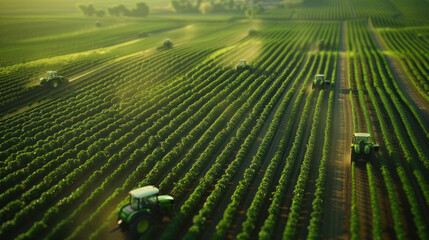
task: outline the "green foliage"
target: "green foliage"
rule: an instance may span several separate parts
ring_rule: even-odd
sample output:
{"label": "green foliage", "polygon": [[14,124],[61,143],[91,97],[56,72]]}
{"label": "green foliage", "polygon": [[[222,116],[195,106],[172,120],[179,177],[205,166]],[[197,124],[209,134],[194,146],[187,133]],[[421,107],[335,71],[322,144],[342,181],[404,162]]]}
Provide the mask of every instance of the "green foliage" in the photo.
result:
{"label": "green foliage", "polygon": [[130,12],[125,6],[121,4],[121,5],[114,6],[112,7],[108,7],[108,13],[112,16],[129,16],[130,14]]}
{"label": "green foliage", "polygon": [[254,5],[244,10],[246,16],[249,18],[253,19],[256,15],[261,14],[264,12],[264,8],[263,8],[262,4],[259,3],[259,4]]}
{"label": "green foliage", "polygon": [[[62,92],[46,95],[40,105],[1,121],[0,128],[0,239],[102,239],[117,219],[117,208],[127,203],[126,194],[130,189],[147,184],[158,184],[163,194],[173,194],[180,204],[171,221],[152,227],[151,231],[163,230],[158,236],[163,239],[176,239],[179,232],[186,239],[200,239],[207,226],[217,227],[215,237],[225,238],[233,227],[242,231],[231,238],[243,239],[256,238],[273,240],[276,227],[288,239],[295,238],[297,229],[305,233],[307,225],[296,228],[303,207],[307,206],[308,239],[320,239],[325,210],[327,167],[332,146],[333,120],[336,93],[347,95],[350,91],[336,92],[335,86],[328,91],[307,91],[315,72],[323,72],[335,82],[338,57],[339,21],[272,21],[258,18],[254,27],[258,34],[245,35],[249,20],[218,17],[208,19],[197,14],[175,16],[158,15],[147,18],[103,18],[101,28],[94,28],[94,18],[28,17],[6,18],[0,30],[2,64],[9,65],[1,68],[0,106],[5,108],[38,92],[36,88],[24,88],[25,84],[48,69],[76,76],[97,68],[102,69],[74,82]],[[423,92],[427,65],[425,40],[413,35],[417,31],[424,31],[422,27],[406,29],[377,29],[392,49],[385,52],[377,51],[366,20],[347,20],[348,66],[351,92],[360,98],[352,106],[355,120],[360,120],[386,142],[380,142],[382,156],[366,166],[373,239],[383,237],[384,222],[380,220],[379,197],[384,197],[392,217],[394,230],[398,239],[409,238],[408,229],[416,229],[416,236],[427,239],[427,226],[420,203],[428,204],[426,143],[420,142],[428,134],[419,113],[397,85],[384,54],[397,54],[406,73]],[[282,9],[283,18],[338,20],[353,15],[345,7],[357,1],[325,0],[323,4],[310,0]],[[352,200],[350,214],[352,238],[359,237],[359,195],[352,165]],[[208,6],[207,12],[236,10],[231,1],[205,3],[198,0],[192,11]],[[108,13],[113,16],[137,16],[147,11],[141,3],[133,9],[116,6]],[[235,72],[232,65],[243,56],[253,66],[251,71]],[[312,155],[316,150],[318,140],[324,141],[320,166],[313,165]],[[167,36],[174,39],[175,47],[167,51],[154,51]],[[370,15],[377,25],[399,26],[397,20]],[[319,39],[326,39],[324,50],[318,53],[311,51]],[[421,15],[421,11],[408,11],[405,4],[392,0],[400,11]],[[309,198],[302,198],[309,185],[308,179],[317,180]],[[166,33],[159,33],[188,23],[192,19],[192,25]],[[403,225],[404,213],[412,217],[407,226]],[[279,218],[280,214],[288,214],[286,225]],[[220,214],[221,222],[214,221],[213,214]],[[389,7],[386,1],[379,0],[380,6]],[[362,17],[363,6],[354,13]],[[322,128],[321,121],[327,122],[322,136]],[[311,129],[306,129],[313,118]],[[37,33],[28,33],[33,27]],[[249,9],[249,16],[256,17]],[[314,171],[318,176],[309,176]]]}
{"label": "green foliage", "polygon": [[232,11],[236,10],[236,4],[234,0],[230,0],[226,1],[208,1],[201,3],[200,7],[197,9],[201,10],[199,11],[204,14],[215,13],[225,12]]}
{"label": "green foliage", "polygon": [[[173,0],[171,1],[171,5],[176,13],[185,13],[196,12],[200,6],[198,5],[197,7],[192,5],[192,3],[188,0]],[[200,2],[202,1],[197,1]]]}
{"label": "green foliage", "polygon": [[141,3],[136,3],[136,7],[130,10],[122,4],[116,6],[110,7],[108,7],[108,11],[109,15],[114,16],[123,16],[142,17],[146,17],[149,13],[149,7],[143,2],[139,2]]}
{"label": "green foliage", "polygon": [[[382,59],[379,55],[379,51],[370,52],[365,48],[358,47],[361,56],[360,61],[363,68],[364,79],[362,84],[368,92],[369,98],[374,109],[383,134],[384,141],[390,161],[389,163],[383,158],[380,159],[381,169],[389,196],[396,234],[398,238],[404,239],[406,235],[402,226],[400,214],[397,208],[398,204],[393,190],[391,174],[387,168],[387,164],[393,164],[395,171],[399,178],[406,197],[410,205],[414,223],[417,228],[417,233],[421,239],[427,238],[428,234],[427,229],[423,221],[415,193],[412,189],[409,177],[406,173],[403,163],[399,159],[399,155],[395,149],[396,144],[401,148],[410,166],[419,186],[423,191],[427,203],[426,184],[421,181],[420,168],[418,168],[414,159],[410,157],[410,152],[405,141],[405,137],[397,119],[396,114],[400,116],[403,115],[402,111],[403,106],[398,105],[396,94],[390,88],[386,78],[391,77],[390,70],[382,68]],[[358,34],[363,37],[360,43],[364,46],[374,46],[373,40],[369,35],[368,26],[360,21],[356,21],[352,28],[351,34]],[[402,121],[405,129],[409,128],[407,123],[408,119],[403,116]],[[411,140],[415,136],[407,130]],[[398,139],[399,143],[393,143],[392,138]],[[388,119],[384,118],[382,113],[387,113]],[[395,106],[397,113],[395,113],[391,103]],[[419,147],[415,146],[416,151],[419,152]],[[390,119],[391,126],[386,122]],[[367,108],[366,103],[361,106]],[[425,164],[424,158],[420,160]],[[356,48],[355,43],[351,47]],[[358,81],[357,86],[362,85]],[[371,124],[367,120],[367,125]],[[407,107],[412,108],[412,106]]]}
{"label": "green foliage", "polygon": [[98,17],[104,17],[106,14],[107,13],[103,10],[99,10],[95,11],[95,16]]}
{"label": "green foliage", "polygon": [[97,12],[92,4],[84,5],[86,4],[78,4],[77,6],[80,11],[81,11],[84,16],[87,16],[91,17],[96,15],[97,13]]}
{"label": "green foliage", "polygon": [[136,8],[131,9],[131,16],[144,17],[146,17],[149,13],[149,8],[145,3],[141,2],[136,4]]}

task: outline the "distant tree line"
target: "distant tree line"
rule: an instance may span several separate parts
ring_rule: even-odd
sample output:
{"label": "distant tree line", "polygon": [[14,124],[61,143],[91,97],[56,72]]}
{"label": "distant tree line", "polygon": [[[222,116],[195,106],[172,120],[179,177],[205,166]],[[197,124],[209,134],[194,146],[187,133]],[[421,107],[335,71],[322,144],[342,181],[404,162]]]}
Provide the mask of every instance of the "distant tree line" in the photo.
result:
{"label": "distant tree line", "polygon": [[82,13],[85,16],[93,17],[94,16],[98,17],[102,17],[106,14],[104,10],[96,10],[94,6],[91,4],[86,5],[84,4],[78,4],[77,6],[78,8]]}
{"label": "distant tree line", "polygon": [[[171,5],[174,11],[178,13],[185,13],[200,12],[204,14],[225,12],[229,12],[233,11],[238,12],[244,12],[248,17],[252,17],[263,12],[265,10],[262,6],[261,0],[247,0],[238,2],[234,0],[205,0],[207,1],[199,0],[194,1],[190,0],[171,0]],[[195,5],[192,3],[195,2]]]}
{"label": "distant tree line", "polygon": [[[245,0],[243,1],[229,0],[171,0],[171,5],[174,11],[178,13],[202,13],[204,14],[226,12],[243,12],[247,17],[252,18],[256,15],[262,13],[264,10],[261,0]],[[136,4],[135,8],[129,9],[123,4],[118,5],[107,8],[107,13],[111,16],[121,16],[146,17],[149,13],[149,8],[145,3],[141,2]],[[106,15],[105,10],[98,10],[91,4],[78,4],[77,6],[84,16],[93,17],[102,17]]]}
{"label": "distant tree line", "polygon": [[[129,9],[123,5],[119,5],[111,7],[107,7],[109,8],[107,10],[110,16],[125,16],[142,17],[146,17],[149,13],[149,8],[145,3],[141,2],[142,3],[137,3],[135,8]],[[93,17],[104,17],[107,13],[103,10],[96,10],[94,6],[91,4],[86,5],[84,4],[78,4],[77,6],[78,8],[84,16]]]}

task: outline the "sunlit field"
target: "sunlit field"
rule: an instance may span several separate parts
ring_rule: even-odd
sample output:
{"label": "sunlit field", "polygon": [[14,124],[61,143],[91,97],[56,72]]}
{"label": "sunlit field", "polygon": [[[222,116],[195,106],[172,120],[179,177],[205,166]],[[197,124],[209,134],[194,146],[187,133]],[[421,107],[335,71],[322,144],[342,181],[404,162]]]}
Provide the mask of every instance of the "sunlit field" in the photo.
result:
{"label": "sunlit field", "polygon": [[328,239],[429,239],[429,0],[258,0],[254,1],[234,0],[119,0],[0,0],[0,239]]}

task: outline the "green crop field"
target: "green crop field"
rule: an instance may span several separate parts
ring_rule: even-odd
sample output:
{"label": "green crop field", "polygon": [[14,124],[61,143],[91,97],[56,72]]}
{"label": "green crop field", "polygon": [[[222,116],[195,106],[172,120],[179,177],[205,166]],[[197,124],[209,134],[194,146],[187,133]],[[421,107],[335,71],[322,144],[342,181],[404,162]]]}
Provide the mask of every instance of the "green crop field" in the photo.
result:
{"label": "green crop field", "polygon": [[[247,1],[93,0],[0,0],[0,239],[286,239],[429,239],[429,0],[265,0]],[[167,212],[164,197],[143,198],[123,209],[135,195],[133,189],[154,185],[160,194],[174,197],[174,207]],[[149,9],[148,16],[138,16],[139,2],[145,2]],[[118,213],[134,214],[129,219],[122,216],[122,230],[110,231],[118,226]],[[55,71],[65,78],[45,79],[48,71]],[[369,133],[366,140],[355,140],[355,133]],[[94,14],[86,14],[83,7],[90,4],[95,8]],[[315,80],[315,74],[324,74],[323,81]],[[114,10],[123,4],[121,13],[116,15]],[[243,58],[247,65],[238,64]]]}

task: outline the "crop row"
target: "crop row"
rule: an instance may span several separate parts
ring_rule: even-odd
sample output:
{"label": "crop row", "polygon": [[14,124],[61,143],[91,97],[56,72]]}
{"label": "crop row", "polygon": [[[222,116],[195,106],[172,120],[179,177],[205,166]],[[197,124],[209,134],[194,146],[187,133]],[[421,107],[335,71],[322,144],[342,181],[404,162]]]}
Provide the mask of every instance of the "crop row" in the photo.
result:
{"label": "crop row", "polygon": [[[371,75],[374,76],[378,73],[380,78],[374,77],[374,86],[383,85],[385,92],[378,88],[376,88],[381,100],[386,107],[386,111],[392,120],[392,125],[395,133],[406,159],[411,167],[425,199],[427,204],[429,201],[429,194],[426,182],[421,171],[423,171],[415,160],[410,150],[411,150],[407,143],[409,142],[408,138],[401,130],[405,127],[407,133],[409,138],[410,139],[417,154],[424,167],[428,168],[428,164],[429,162],[427,157],[423,151],[424,148],[419,145],[425,145],[425,141],[419,141],[416,136],[416,132],[413,131],[410,120],[405,111],[409,109],[414,113],[419,123],[422,124],[422,121],[419,115],[417,115],[413,106],[409,102],[405,101],[405,105],[402,105],[394,93],[398,93],[402,98],[406,100],[394,81],[388,81],[388,79],[394,79],[384,59],[379,52],[371,55],[367,52],[365,52],[368,59],[370,59],[369,64],[371,71]],[[397,110],[397,113],[401,118],[403,126],[400,126],[394,114],[394,110]],[[389,85],[389,82],[394,82],[397,92],[393,92]],[[389,101],[390,100],[396,108],[390,108],[391,104]],[[421,125],[421,129],[425,130],[425,126]],[[374,61],[378,65],[374,66]],[[381,77],[382,82],[378,81]]]}
{"label": "crop row", "polygon": [[[28,166],[39,167],[41,163],[41,162],[36,160],[40,160],[38,159],[37,158],[31,166],[31,164]],[[93,140],[94,135],[92,137],[88,139],[83,142],[80,143],[76,146],[81,146],[86,142],[90,143],[92,141],[87,141],[89,140]],[[45,161],[48,159],[52,159],[52,156],[47,156],[46,158],[42,158],[43,161]],[[131,129],[131,127],[129,127],[133,125],[128,124],[126,128],[125,126],[125,129]],[[36,173],[40,173],[37,175],[42,176],[44,175],[41,175],[39,170],[35,172]],[[115,125],[110,125],[108,129],[113,127],[114,129]],[[76,151],[78,151],[83,150],[78,147]],[[30,169],[26,168],[27,172],[30,172],[31,168]],[[35,180],[35,179],[31,177],[27,179]],[[116,134],[115,136],[119,137],[121,135]],[[30,180],[31,184],[34,184],[34,182]],[[67,155],[63,157],[66,157],[70,155],[70,154]],[[52,164],[52,162],[49,162],[49,164]],[[34,173],[31,175],[34,176]],[[113,135],[109,136],[112,137],[112,136]],[[80,138],[76,139],[79,140],[79,139]],[[91,148],[88,149],[91,150]],[[74,141],[77,142],[79,141]],[[16,175],[11,175],[14,176]]]}
{"label": "crop row", "polygon": [[126,130],[125,128],[124,130]]}
{"label": "crop row", "polygon": [[[388,115],[395,134],[394,136],[399,140],[401,147],[412,168],[414,175],[420,171],[415,167],[413,160],[407,153],[404,142],[401,128],[396,120],[396,114],[392,108],[391,101],[395,104],[394,97],[396,96],[390,96],[390,102],[386,95],[385,90],[381,86],[387,87],[387,85],[380,82],[379,77],[383,82],[386,77],[383,70],[375,67],[376,66],[381,66],[373,61],[379,61],[378,59],[374,58],[368,53],[364,51],[361,51],[361,56],[365,56],[365,58],[361,57],[361,63],[363,67],[363,75],[370,77],[370,79],[364,78],[364,84],[376,113],[385,141],[388,152],[400,180],[407,199],[411,207],[411,211],[415,225],[416,225],[418,235],[423,239],[427,237],[427,231],[421,215],[415,193],[403,165],[400,160],[398,153],[394,150],[394,146],[392,143],[392,136],[388,130],[388,124],[382,116],[382,108],[384,108]],[[355,30],[359,35],[358,39],[360,38],[362,43],[364,44],[368,43],[368,33],[363,28],[361,23],[358,23]],[[387,170],[385,165],[385,161],[381,161],[382,174],[385,179],[387,190],[392,191],[387,184],[391,180],[389,175],[386,174]],[[404,233],[399,229],[396,229],[402,232],[397,232],[397,236],[403,236]],[[393,213],[395,221],[400,221],[397,218],[397,213]],[[375,85],[376,94],[372,89],[371,82]],[[426,187],[418,181],[418,182],[422,190]],[[377,99],[382,100],[380,105]],[[405,125],[407,120],[403,118]],[[418,180],[423,178],[416,177]],[[391,202],[391,208],[394,203]],[[394,211],[392,207],[392,213]]]}
{"label": "crop row", "polygon": [[[381,239],[382,235],[381,234],[382,232],[381,219],[374,174],[373,167],[371,161],[366,163],[367,176],[369,184],[370,197],[372,214],[372,231],[374,239]],[[357,132],[365,128],[370,133],[375,141],[374,132],[371,125],[368,108],[366,107],[364,97],[364,91],[361,85],[356,83],[356,87],[358,91],[359,99],[359,103],[363,111],[365,126],[358,126],[357,119],[357,111],[353,102],[353,98],[351,96],[351,107],[352,107],[354,131]],[[356,183],[355,172],[356,170],[355,163],[352,163],[352,196],[351,219],[350,231],[353,238],[358,239],[359,237],[358,232],[359,228],[358,217],[358,213],[356,204]],[[349,76],[350,85],[352,80],[358,79],[361,77],[357,68],[361,66],[352,58],[350,58],[351,62],[348,67],[352,66],[353,77]]]}
{"label": "crop row", "polygon": [[[125,182],[125,186],[130,185],[128,184],[133,184],[132,181],[128,181],[129,180],[131,179],[129,178],[126,183]],[[157,155],[153,155],[158,157],[162,156],[159,151],[154,150],[156,151],[154,152],[157,152]],[[138,168],[140,170],[135,172],[136,174],[134,175],[137,175],[138,172],[143,171]],[[115,198],[111,197],[110,200],[113,199]],[[109,200],[107,201],[105,201],[105,203],[109,201]],[[191,124],[193,121],[190,121]],[[150,160],[153,161],[153,160],[154,159]],[[141,165],[144,166],[146,165]],[[103,208],[98,208],[101,209]],[[146,166],[147,168],[147,165]]]}
{"label": "crop row", "polygon": [[[259,147],[257,152],[252,159],[249,167],[245,170],[242,181],[240,180],[239,184],[236,188],[231,198],[231,201],[225,211],[224,210],[223,219],[216,225],[216,231],[213,237],[216,239],[222,239],[226,236],[226,232],[230,226],[231,222],[235,215],[238,207],[243,197],[245,192],[249,186],[257,171],[261,166],[267,154],[276,132],[279,125],[288,105],[290,98],[285,97],[276,112],[267,132],[264,137]],[[279,161],[271,161],[272,165],[270,163],[271,168],[275,168]],[[248,212],[249,214],[248,216],[255,213],[256,209],[251,208]],[[263,189],[267,187],[264,183],[259,188]],[[256,200],[263,197],[257,195]],[[305,89],[306,84],[304,83],[302,89]],[[303,117],[305,114],[305,110],[304,108]],[[295,101],[295,103],[299,103],[299,101]],[[268,175],[270,172],[268,169]],[[248,228],[247,230],[253,230]],[[246,226],[250,226],[250,224]],[[270,175],[267,176],[271,177]]]}
{"label": "crop row", "polygon": [[[382,175],[385,183],[388,194],[388,197],[393,218],[395,231],[396,235],[399,239],[404,239],[405,235],[405,232],[401,222],[402,218],[399,211],[399,207],[393,186],[393,181],[390,173],[386,165],[382,165],[381,168]],[[356,217],[351,218],[351,232],[353,229],[353,235],[358,237],[356,227],[357,229],[358,222],[356,210],[353,210],[353,215],[356,215]],[[363,94],[364,89],[362,88],[363,84],[361,83],[360,76],[357,74],[355,78],[358,94],[364,95]],[[368,111],[368,106],[364,101],[364,104],[360,103],[360,107],[362,108],[364,113]],[[358,66],[360,66],[360,63],[356,63],[354,66],[355,72],[358,72]],[[365,119],[365,126],[369,125],[370,126],[371,122]],[[367,130],[373,134],[372,127],[368,127]],[[357,125],[354,120],[355,130]],[[356,171],[352,171],[353,176],[354,176],[355,172]],[[354,191],[355,187],[352,187],[352,191]],[[352,205],[354,203],[357,201],[352,201]],[[353,182],[354,177],[351,177]],[[380,163],[384,163],[381,160]],[[352,60],[354,58],[349,58]],[[350,100],[353,102],[353,99]]]}
{"label": "crop row", "polygon": [[[220,135],[224,137],[219,137],[216,142],[213,140],[211,147],[206,148],[206,149],[194,163],[189,171],[187,171],[186,175],[175,184],[172,194],[176,193],[179,195],[194,181],[195,181],[199,173],[205,165],[207,160],[214,154],[216,149],[218,148],[214,146],[219,146],[224,140],[227,135],[224,132]],[[181,172],[184,170],[174,167],[168,175],[160,184],[160,189],[165,189],[171,185],[172,172],[174,175],[174,171]],[[281,55],[277,59],[285,59],[292,63],[296,62],[298,55],[294,55],[294,57],[291,61],[292,52],[285,58]],[[237,124],[244,115],[240,115],[242,117],[237,117],[235,121],[230,121],[227,127],[231,129],[229,130],[235,129],[235,125],[233,123]],[[291,64],[278,79],[283,79],[282,76],[290,71],[291,71]],[[242,114],[244,114],[251,105],[247,104],[246,110],[242,110]],[[276,81],[275,85],[278,85],[280,82]]]}
{"label": "crop row", "polygon": [[[79,113],[85,113],[80,109],[84,106],[92,103],[96,99],[102,100],[103,102],[108,103],[112,102],[113,97],[111,94],[113,90],[104,89],[103,86],[110,86],[106,83],[96,85],[103,85],[97,88],[98,89],[98,93],[88,95],[83,93],[77,95],[77,97],[70,98],[66,101],[59,101],[60,107],[53,106],[43,111],[38,112],[35,109],[34,114],[31,114],[18,122],[25,122],[26,124],[22,129],[18,129],[12,134],[5,134],[12,138],[18,139],[18,144],[10,147],[13,153],[9,158],[13,158],[22,152],[31,151],[35,150],[31,146],[32,144],[36,144],[36,146],[40,146],[51,141],[45,140],[46,136],[57,137],[63,135],[64,131],[60,134],[56,133],[59,129],[55,129],[56,131],[45,132],[50,128],[56,127],[56,124],[61,124],[63,128],[69,126],[71,127],[75,124],[80,124],[80,119],[76,119],[75,115],[79,115]],[[76,101],[85,101],[86,100],[89,102],[85,103],[76,104]],[[16,134],[20,134],[22,135],[18,138],[12,136]],[[91,99],[91,96],[98,96],[94,99]],[[10,124],[16,124],[16,120]],[[121,80],[116,83],[122,82],[125,80]],[[110,78],[111,82],[115,78]],[[25,130],[25,134],[21,133]],[[6,151],[7,154],[10,151]]]}
{"label": "crop row", "polygon": [[[314,149],[314,144],[318,130],[319,124],[319,119],[321,110],[321,106],[324,96],[324,90],[319,95],[317,102],[316,107],[313,118],[310,137],[308,141],[307,148],[304,158],[301,164],[299,177],[296,184],[294,188],[292,202],[288,216],[288,220],[283,233],[283,238],[293,238],[295,234],[296,228],[295,228],[298,218],[300,214],[299,212],[304,194],[305,184],[309,173],[311,157]],[[302,121],[298,127],[297,135],[303,134],[302,130],[308,120]],[[302,119],[303,117],[308,118],[309,107],[305,106],[301,118]],[[306,105],[308,104],[309,106],[315,103],[307,99]],[[312,90],[313,93],[316,90]]]}
{"label": "crop row", "polygon": [[[163,123],[162,119],[160,119],[157,124],[153,125],[148,129],[146,130],[146,134],[140,135],[144,138],[139,139],[135,138],[139,142],[134,142],[134,147],[131,147],[131,145],[126,146],[120,151],[118,155],[115,155],[111,158],[113,162],[124,159],[124,157],[131,153],[132,153],[139,143],[141,144],[150,136],[148,133],[155,130],[156,131],[155,129],[160,127]],[[188,111],[186,111],[182,112],[182,116],[178,118],[177,124],[178,124],[188,118],[186,116],[193,111],[192,108],[188,108]],[[150,138],[147,140],[149,144],[148,147],[152,147],[155,143],[154,141],[153,143],[154,138]],[[196,94],[195,93],[193,99],[197,99],[197,98],[202,95]],[[190,103],[186,104],[186,100],[182,106],[184,107],[188,107]],[[199,103],[203,103],[205,99],[206,98],[199,99]],[[111,165],[109,169],[105,164],[104,171],[111,169]],[[177,111],[174,111],[175,115],[181,111],[178,108]],[[219,89],[218,92],[223,86],[221,83],[217,89]],[[147,125],[149,128],[151,120],[147,121]],[[210,86],[214,86],[215,83],[216,85],[216,81],[212,82]],[[177,98],[177,102],[182,101],[184,101],[180,98]],[[169,116],[170,115],[165,115],[165,119],[167,120]],[[139,159],[135,156],[134,161],[138,161],[137,160]],[[169,127],[172,129],[174,128],[174,124]],[[95,179],[93,174],[90,179]],[[229,77],[230,74],[225,75]],[[142,132],[140,131],[134,131],[137,132]],[[218,91],[213,91],[215,93]],[[185,94],[185,96],[188,95],[189,94]],[[99,172],[100,174],[103,172]],[[226,81],[224,84],[227,83]],[[142,126],[141,124],[139,127]],[[128,162],[134,162],[130,161]],[[204,92],[203,90],[202,93]]]}
{"label": "crop row", "polygon": [[[326,186],[326,168],[328,157],[328,153],[330,149],[331,143],[330,136],[332,129],[333,108],[334,104],[334,91],[332,87],[329,95],[328,106],[326,124],[324,135],[324,141],[322,157],[318,171],[318,177],[316,181],[316,189],[314,195],[315,197],[312,203],[312,210],[310,222],[308,228],[308,239],[317,239],[320,234],[320,224],[322,216],[324,209],[324,193]],[[337,67],[337,62],[338,56],[335,57],[334,69],[338,68]],[[335,85],[335,70],[332,79],[331,84]]]}
{"label": "crop row", "polygon": [[[58,132],[58,133],[54,134],[53,137],[48,139],[51,140],[49,141],[42,139],[41,139],[35,144],[35,148],[29,146],[25,148],[31,148],[26,150],[32,150],[33,152],[32,156],[35,158],[34,153],[38,154],[38,155],[46,153],[50,153],[49,150],[52,150],[50,146],[50,145],[55,144],[51,141],[54,140],[52,138],[57,138],[57,141],[62,139],[62,135],[65,140],[61,140],[65,143],[69,143],[67,141],[73,140],[73,136],[77,134],[82,134],[78,131],[79,132],[75,133],[69,131],[73,128],[71,126],[70,129],[67,128]],[[124,118],[133,118],[135,117],[140,120],[144,118],[145,114],[135,115],[134,116],[127,113],[125,115],[124,113]],[[145,112],[151,113],[149,112],[157,108],[153,107],[147,111]],[[81,128],[81,124],[80,125],[78,121],[76,124],[79,128]],[[18,158],[21,155],[13,154],[13,156]],[[8,170],[11,171],[15,171],[16,173],[17,169],[15,168],[13,169]],[[34,142],[35,140],[30,139],[27,141]],[[149,104],[145,104],[142,106],[150,106]],[[22,151],[24,155],[25,154],[29,154],[24,151]],[[46,147],[50,147],[46,150],[43,149]],[[38,147],[42,148],[40,149],[42,150],[37,150]],[[126,119],[117,119],[120,121]],[[134,109],[133,113],[136,114],[136,112]],[[128,109],[124,109],[125,113]],[[4,173],[6,169],[2,169]],[[160,100],[159,96],[158,98],[158,102]],[[64,127],[66,126],[62,125],[60,126]],[[40,134],[39,132],[36,136]],[[132,107],[134,106],[130,106],[128,107]],[[19,164],[23,164],[22,162]],[[113,117],[115,116],[110,116]]]}
{"label": "crop row", "polygon": [[[198,159],[191,169],[186,175],[186,176],[177,183],[172,192],[174,193],[183,191],[195,178],[197,175],[193,172],[200,171],[203,166],[202,161],[206,161],[204,160],[209,158],[203,153]],[[292,71],[292,67],[293,65],[296,61],[299,56],[299,54],[294,54],[293,52],[289,52],[287,56],[283,58],[283,55],[280,55],[278,59],[283,59],[282,63],[279,65],[284,67],[286,62],[290,62],[289,66],[285,69],[281,76],[277,77],[280,79],[284,79],[286,75]],[[160,188],[162,189],[164,185],[169,185],[168,182],[168,177],[160,184]],[[291,59],[292,55],[294,55],[292,61]],[[192,178],[191,175],[195,175]],[[278,84],[277,82],[276,80],[276,84]]]}
{"label": "crop row", "polygon": [[269,62],[271,62],[270,60]]}
{"label": "crop row", "polygon": [[[130,87],[138,83],[124,85],[125,81],[132,79],[131,77],[137,77],[143,72],[150,69],[151,64],[162,63],[159,61],[165,61],[166,55],[162,54],[151,59],[153,61],[146,61],[140,62],[139,58],[133,59],[139,63],[126,66],[127,65],[109,76],[104,78],[100,78],[90,82],[89,84],[82,88],[77,90],[71,97],[60,99],[44,106],[37,107],[31,111],[18,116],[9,120],[5,120],[5,125],[2,130],[5,135],[4,135],[3,139],[7,138],[8,139],[18,136],[21,138],[34,135],[34,132],[41,129],[35,129],[35,127],[40,127],[58,118],[58,116],[52,113],[67,115],[67,110],[71,109],[68,102],[81,101],[86,98],[89,98],[83,93],[88,93],[87,91],[94,88],[104,88],[100,84],[110,90],[113,88],[117,91],[121,88]],[[149,81],[142,84],[137,85],[137,89],[140,89],[149,83],[154,82],[150,78]],[[110,93],[105,95],[110,97],[110,99],[117,99]],[[183,62],[183,60],[176,59],[174,62]],[[61,105],[57,105],[60,101],[65,102]],[[15,134],[8,134],[11,132],[15,132]],[[157,71],[157,75],[162,72]],[[122,66],[122,62],[118,66]],[[31,130],[31,134],[27,132]],[[157,76],[156,79],[160,79]],[[185,57],[185,55],[180,57]]]}
{"label": "crop row", "polygon": [[[314,90],[307,97],[306,101],[295,136],[291,149],[285,161],[285,164],[279,180],[272,197],[272,201],[268,210],[268,215],[259,233],[259,237],[262,239],[271,239],[273,234],[274,228],[275,227],[280,210],[281,202],[284,192],[286,191],[287,183],[294,168],[300,148],[304,139],[304,128],[308,119],[309,111],[309,107],[312,101],[311,100],[314,94]],[[287,136],[291,134],[292,127],[294,123],[292,119],[287,122],[284,138],[281,141],[281,148],[276,152],[272,161],[283,157],[285,149]],[[304,96],[305,88],[303,87],[298,95],[291,113],[291,116],[297,116],[300,104],[299,104]],[[307,86],[314,70],[315,65],[313,65],[303,86]],[[318,73],[323,65],[319,62]]]}
{"label": "crop row", "polygon": [[45,77],[48,70],[54,69],[59,72],[59,74],[66,77],[75,75],[84,71],[95,67],[106,61],[110,60],[110,58],[97,59],[91,59],[91,56],[86,56],[86,58],[81,60],[69,62],[65,66],[65,62],[57,65],[40,66],[29,68],[21,68],[13,71],[19,71],[19,74],[15,75],[15,72],[2,76],[2,81],[0,85],[0,101],[1,103],[0,108],[6,107],[23,98],[41,90],[39,85],[28,87],[24,85],[33,82],[38,81],[39,77]]}
{"label": "crop row", "polygon": [[[232,138],[228,144],[222,152],[217,158],[215,162],[206,174],[205,178],[201,178],[197,187],[195,190],[182,206],[178,215],[173,220],[166,230],[162,238],[168,238],[175,235],[180,228],[183,222],[193,211],[197,204],[201,199],[202,195],[213,181],[220,171],[231,153],[241,139],[247,136],[236,157],[231,163],[222,178],[217,182],[212,194],[207,199],[203,207],[200,211],[199,216],[194,217],[194,225],[189,230],[189,234],[198,234],[201,226],[205,221],[205,217],[213,211],[217,201],[222,196],[221,191],[224,191],[230,180],[234,175],[243,160],[246,156],[246,153],[255,140],[257,134],[263,126],[264,121],[268,116],[271,110],[279,99],[284,89],[290,82],[295,73],[291,73],[290,77],[282,85],[272,99],[271,96],[276,89],[276,85],[271,86],[267,92],[255,106],[251,114],[246,119],[237,132],[236,136]],[[249,126],[260,113],[259,120],[256,121],[257,125],[249,132]],[[296,80],[290,91],[291,93],[295,89],[299,81]],[[278,78],[283,80],[283,77]]]}
{"label": "crop row", "polygon": [[[272,172],[279,160],[279,155],[276,154],[277,158],[272,159],[262,182],[258,191],[253,199],[252,205],[247,210],[247,218],[243,225],[244,232],[238,235],[239,238],[246,238],[250,236],[249,234],[253,231],[254,223],[257,219],[259,210],[259,206],[264,198],[269,187],[268,181],[272,177],[270,173]],[[233,214],[238,205],[233,203],[235,202],[239,203],[240,199],[241,193],[237,193],[240,187],[244,180],[242,180],[231,198],[234,201],[229,205],[224,213],[224,218],[217,225],[216,229],[215,237],[218,237],[216,234],[219,233],[219,237],[222,238],[226,231],[228,226],[228,221],[231,221]],[[252,160],[251,167],[254,162],[255,158],[259,157],[260,152],[260,148]],[[293,112],[297,111],[295,106],[291,116],[296,116]],[[191,236],[192,226],[187,235]],[[251,168],[247,168],[245,173],[244,173],[247,178],[246,173],[249,169],[252,170]],[[223,228],[223,232],[220,232],[220,226],[224,227]],[[250,180],[247,180],[243,183],[249,183]],[[303,87],[301,91],[303,93],[305,88]],[[300,100],[296,100],[295,104],[300,101]],[[263,147],[264,140],[260,147]],[[305,87],[309,77],[304,85]],[[263,149],[262,153],[267,151]],[[244,191],[245,187],[240,190]],[[268,135],[270,137],[268,132],[266,136]],[[319,68],[323,65],[321,64]],[[300,97],[296,98],[300,99]],[[227,211],[230,210],[230,212]],[[232,214],[229,213],[232,212]],[[195,227],[195,221],[194,224]],[[195,238],[195,232],[194,235]]]}

